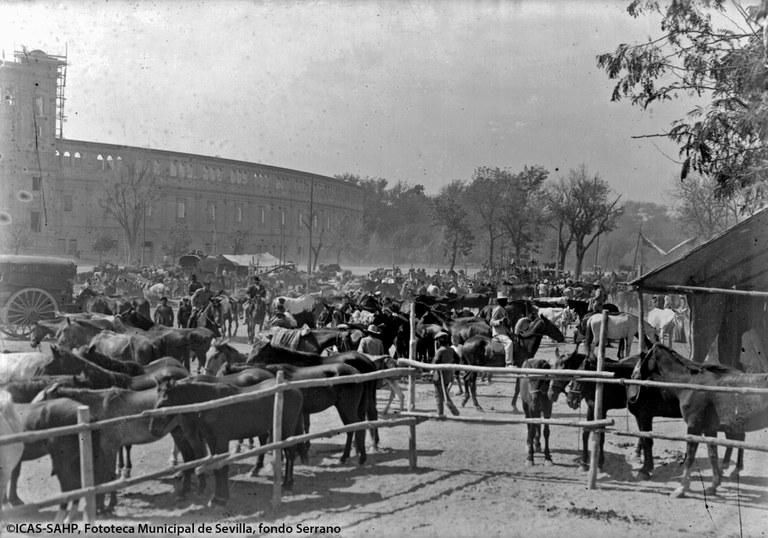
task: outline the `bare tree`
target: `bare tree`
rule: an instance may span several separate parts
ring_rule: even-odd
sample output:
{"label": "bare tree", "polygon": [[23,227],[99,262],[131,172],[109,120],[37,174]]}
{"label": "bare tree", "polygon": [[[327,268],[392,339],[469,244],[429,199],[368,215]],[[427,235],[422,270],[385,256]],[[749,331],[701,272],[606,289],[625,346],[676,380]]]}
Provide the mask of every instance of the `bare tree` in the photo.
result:
{"label": "bare tree", "polygon": [[169,230],[167,238],[162,247],[163,252],[168,256],[175,260],[188,252],[192,241],[188,227],[184,224],[178,223]]}
{"label": "bare tree", "polygon": [[494,264],[494,248],[497,240],[503,236],[501,219],[504,203],[502,192],[507,184],[511,181],[511,173],[498,168],[480,167],[475,170],[472,181],[466,191],[468,203],[475,211],[480,221],[481,228],[487,233],[488,247],[488,270],[493,272]]}
{"label": "bare tree", "polygon": [[474,239],[469,223],[469,215],[460,203],[467,188],[461,181],[453,181],[441,189],[440,193],[432,200],[433,206],[433,224],[443,230],[443,254],[450,258],[450,270],[453,271],[459,254],[466,256],[471,252]]}
{"label": "bare tree", "polygon": [[523,171],[513,175],[509,184],[500,194],[504,197],[504,209],[501,216],[501,223],[508,236],[514,252],[515,259],[519,261],[524,254],[535,250],[537,244],[536,237],[541,225],[543,212],[542,207],[544,201],[541,190],[544,182],[548,176],[548,171],[540,166],[525,166]]}
{"label": "bare tree", "polygon": [[570,170],[568,180],[560,183],[555,187],[556,195],[550,198],[550,210],[560,217],[575,248],[576,260],[575,274],[578,279],[581,275],[585,253],[599,236],[614,229],[618,218],[622,213],[623,207],[619,205],[620,195],[611,201],[612,193],[609,185],[597,175],[591,176],[583,164],[580,168]]}
{"label": "bare tree", "polygon": [[98,253],[99,257],[99,264],[102,264],[103,256],[117,247],[118,241],[109,235],[107,234],[101,234],[95,241],[92,247],[94,251]]}
{"label": "bare tree", "polygon": [[28,227],[20,224],[13,224],[8,227],[8,231],[0,235],[4,236],[4,244],[7,249],[17,255],[22,251],[31,247],[32,242],[29,236],[29,231]]}
{"label": "bare tree", "polygon": [[152,172],[149,163],[139,161],[132,163],[121,160],[115,166],[107,175],[103,184],[103,195],[99,202],[101,206],[119,225],[123,231],[128,249],[129,263],[137,263],[139,255],[138,244],[141,230],[145,220],[147,208],[157,196],[156,178]]}

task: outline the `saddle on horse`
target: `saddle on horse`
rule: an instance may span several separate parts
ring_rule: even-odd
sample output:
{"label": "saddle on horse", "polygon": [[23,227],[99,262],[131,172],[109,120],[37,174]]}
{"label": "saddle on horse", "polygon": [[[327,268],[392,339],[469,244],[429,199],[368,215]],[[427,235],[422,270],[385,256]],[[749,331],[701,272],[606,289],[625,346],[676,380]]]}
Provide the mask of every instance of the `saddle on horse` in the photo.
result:
{"label": "saddle on horse", "polygon": [[270,345],[273,347],[278,347],[295,351],[299,349],[299,345],[302,337],[310,333],[310,329],[306,326],[299,329],[289,329],[277,327],[273,327],[271,331],[271,335]]}

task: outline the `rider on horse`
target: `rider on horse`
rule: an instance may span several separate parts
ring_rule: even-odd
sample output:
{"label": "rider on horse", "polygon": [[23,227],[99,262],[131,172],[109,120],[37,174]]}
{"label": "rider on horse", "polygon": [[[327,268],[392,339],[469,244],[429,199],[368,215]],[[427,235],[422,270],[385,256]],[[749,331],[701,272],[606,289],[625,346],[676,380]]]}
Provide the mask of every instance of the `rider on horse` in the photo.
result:
{"label": "rider on horse", "polygon": [[506,294],[500,291],[497,295],[497,304],[491,315],[490,323],[492,331],[492,337],[500,342],[504,345],[505,357],[505,365],[509,367],[514,366],[513,355],[513,341],[510,337],[509,332],[509,327],[510,323],[506,309],[508,298]]}
{"label": "rider on horse", "polygon": [[[211,290],[211,281],[205,281],[204,286],[195,290],[191,298],[193,309],[192,314],[188,323],[188,328],[194,319],[195,321],[202,311],[204,311],[215,294]],[[189,287],[192,288],[192,282]]]}

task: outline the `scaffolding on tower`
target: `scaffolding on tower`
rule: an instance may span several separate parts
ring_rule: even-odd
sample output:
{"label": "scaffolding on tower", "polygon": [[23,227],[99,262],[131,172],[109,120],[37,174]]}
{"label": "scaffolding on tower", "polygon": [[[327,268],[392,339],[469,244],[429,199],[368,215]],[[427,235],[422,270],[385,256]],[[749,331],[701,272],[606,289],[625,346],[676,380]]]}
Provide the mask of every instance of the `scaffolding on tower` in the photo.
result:
{"label": "scaffolding on tower", "polygon": [[59,59],[63,60],[57,65],[57,78],[56,101],[56,117],[57,127],[56,131],[59,139],[63,139],[63,125],[67,118],[64,112],[64,107],[66,99],[65,94],[66,79],[68,60],[67,62],[68,48],[65,44],[65,55]]}

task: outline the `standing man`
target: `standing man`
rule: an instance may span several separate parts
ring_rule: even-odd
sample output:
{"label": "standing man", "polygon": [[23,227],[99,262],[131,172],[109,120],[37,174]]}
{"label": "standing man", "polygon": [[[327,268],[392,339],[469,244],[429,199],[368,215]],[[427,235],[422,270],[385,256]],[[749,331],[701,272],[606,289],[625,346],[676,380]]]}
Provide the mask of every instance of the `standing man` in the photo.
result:
{"label": "standing man", "polygon": [[154,323],[160,325],[168,327],[173,327],[173,322],[174,316],[172,308],[168,304],[168,300],[166,296],[160,298],[160,303],[156,309],[154,315]]}
{"label": "standing man", "polygon": [[192,312],[192,308],[189,297],[183,297],[177,313],[177,322],[179,328],[187,328],[189,320],[191,317]]}
{"label": "standing man", "polygon": [[[189,321],[195,320],[207,306],[214,295],[210,288],[211,288],[211,282],[207,280],[202,287],[197,288],[192,295],[191,299],[193,311]],[[192,287],[192,283],[190,283],[190,288]]]}
{"label": "standing man", "polygon": [[504,345],[505,357],[505,366],[509,367],[514,366],[513,355],[513,341],[510,336],[509,329],[510,324],[506,309],[508,298],[504,292],[499,291],[497,294],[497,304],[491,315],[490,323],[492,331],[492,338],[498,340]]}
{"label": "standing man", "polygon": [[376,325],[372,324],[368,326],[367,332],[367,336],[361,339],[357,351],[364,354],[379,356],[389,354],[384,350],[384,345],[380,338],[381,334],[379,329]]}
{"label": "standing man", "polygon": [[[444,403],[453,415],[458,416],[459,412],[451,399],[448,388],[453,377],[453,372],[449,371],[441,371],[435,370],[433,373],[433,380],[435,387],[435,396],[438,416],[444,416]],[[440,331],[435,337],[435,341],[438,346],[432,364],[457,364],[460,362],[457,354],[454,349],[450,346],[450,336],[445,332]]]}

